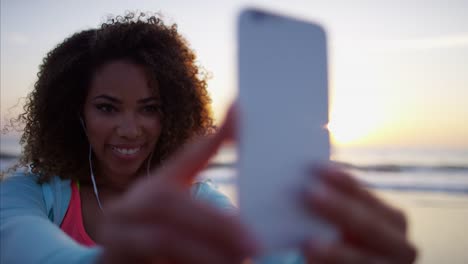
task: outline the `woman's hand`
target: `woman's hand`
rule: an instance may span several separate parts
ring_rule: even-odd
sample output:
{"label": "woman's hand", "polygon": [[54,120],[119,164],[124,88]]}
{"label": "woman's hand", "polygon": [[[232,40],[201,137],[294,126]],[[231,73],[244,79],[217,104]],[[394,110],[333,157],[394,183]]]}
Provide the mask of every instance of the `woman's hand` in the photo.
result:
{"label": "woman's hand", "polygon": [[105,218],[100,228],[99,239],[104,249],[101,263],[239,263],[245,258],[252,255],[255,250],[255,246],[246,230],[232,217],[225,215],[211,207],[194,200],[189,194],[188,189],[198,171],[203,168],[209,159],[216,151],[223,141],[232,137],[233,118],[229,115],[227,121],[216,135],[195,140],[180,151],[152,176],[136,182],[124,196],[105,211]]}
{"label": "woman's hand", "polygon": [[313,240],[308,242],[304,247],[304,252],[309,263],[414,263],[417,253],[415,248],[407,239],[407,221],[402,211],[389,206],[365,189],[354,179],[348,174],[339,169],[330,167],[318,170],[324,186],[309,191],[306,200],[308,205],[311,209],[335,225],[340,231],[342,236],[339,242],[332,244],[326,244]]}

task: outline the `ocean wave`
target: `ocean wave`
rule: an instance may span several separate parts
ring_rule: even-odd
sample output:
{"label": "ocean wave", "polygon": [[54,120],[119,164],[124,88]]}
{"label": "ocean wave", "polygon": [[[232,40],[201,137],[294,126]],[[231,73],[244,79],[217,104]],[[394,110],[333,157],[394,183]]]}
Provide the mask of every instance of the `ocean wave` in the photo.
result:
{"label": "ocean wave", "polygon": [[18,159],[19,157],[19,155],[13,154],[8,153],[0,152],[0,160],[5,160]]}
{"label": "ocean wave", "polygon": [[[383,173],[377,173],[371,177],[363,177],[359,173],[355,175],[363,185],[373,189],[382,190],[386,190],[406,192],[432,192],[459,195],[468,195],[468,182],[466,181],[466,177],[460,177],[452,181],[447,181],[446,178],[442,181],[436,182],[433,178],[412,173],[407,174],[406,177],[395,177],[391,176],[392,181],[382,180]],[[210,179],[217,184],[228,185],[236,184],[237,178],[237,170],[233,164],[228,164],[218,163],[209,167],[199,175],[203,179]]]}
{"label": "ocean wave", "polygon": [[[405,165],[399,164],[381,164],[359,165],[349,163],[345,162],[334,161],[332,163],[341,167],[345,169],[360,171],[365,172],[383,172],[400,173],[407,172],[416,173],[420,172],[461,173],[468,173],[468,165],[445,164],[435,165],[411,164],[410,165],[406,164]],[[209,164],[209,168],[234,168],[236,163],[226,163],[214,162]]]}
{"label": "ocean wave", "polygon": [[426,185],[428,186],[421,185],[417,185],[389,184],[378,183],[364,182],[364,184],[368,187],[376,189],[389,190],[398,191],[425,192],[437,192],[441,193],[460,194],[468,194],[468,186],[464,185],[454,186],[442,186]]}
{"label": "ocean wave", "polygon": [[361,165],[357,165],[349,163],[343,162],[334,162],[338,165],[346,169],[349,169],[366,172],[390,172],[394,173],[403,172],[410,172],[415,173],[420,172],[424,172],[459,173],[468,173],[468,165],[460,164],[461,165],[453,164],[439,164],[435,165],[413,164],[379,164]]}
{"label": "ocean wave", "polygon": [[[402,178],[392,176],[393,181],[382,181],[381,179],[382,173],[377,173],[376,176],[370,177],[363,177],[358,174],[356,176],[362,184],[370,188],[379,190],[388,190],[406,192],[435,192],[458,195],[468,195],[468,184],[464,176],[454,182],[452,181],[435,182],[431,177],[427,177],[411,173]],[[236,184],[237,178],[237,171],[233,164],[224,164],[217,164],[208,168],[199,175],[203,179],[210,179],[217,184],[228,185]]]}

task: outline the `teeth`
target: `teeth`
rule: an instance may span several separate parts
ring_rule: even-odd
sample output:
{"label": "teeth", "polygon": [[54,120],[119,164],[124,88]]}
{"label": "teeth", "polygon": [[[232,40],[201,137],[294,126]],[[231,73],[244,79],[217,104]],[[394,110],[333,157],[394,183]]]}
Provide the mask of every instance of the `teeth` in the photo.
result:
{"label": "teeth", "polygon": [[121,154],[126,155],[132,155],[138,152],[139,150],[140,152],[141,147],[129,149],[123,148],[112,147],[113,149]]}

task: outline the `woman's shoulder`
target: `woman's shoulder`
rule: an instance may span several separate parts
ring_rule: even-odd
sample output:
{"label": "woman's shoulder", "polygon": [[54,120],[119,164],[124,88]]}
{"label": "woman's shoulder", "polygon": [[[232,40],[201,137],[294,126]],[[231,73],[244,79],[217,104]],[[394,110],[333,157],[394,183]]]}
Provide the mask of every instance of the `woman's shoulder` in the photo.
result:
{"label": "woman's shoulder", "polygon": [[55,189],[62,186],[69,185],[70,180],[62,179],[57,176],[52,177],[49,181],[45,182],[41,182],[39,175],[26,170],[18,170],[7,175],[1,179],[0,184],[2,193],[5,192],[17,192],[18,189],[26,190],[33,192],[41,192],[44,187],[54,188]]}
{"label": "woman's shoulder", "polygon": [[7,194],[11,192],[17,193],[21,190],[27,189],[32,192],[40,191],[41,187],[39,183],[39,176],[30,172],[21,170],[17,170],[17,171],[10,173],[0,180],[1,192],[3,194]]}
{"label": "woman's shoulder", "polygon": [[[0,243],[2,247],[2,254],[0,254],[0,263],[39,263],[47,259],[47,263],[92,263],[100,253],[100,248],[89,249],[81,247],[51,222],[57,223],[63,217],[50,217],[60,211],[61,207],[55,205],[60,202],[67,202],[64,200],[60,201],[60,197],[66,198],[66,187],[69,181],[54,177],[48,183],[40,183],[38,175],[27,172],[14,172],[3,179],[0,184],[0,228],[2,232]],[[26,254],[18,253],[25,249],[29,250]],[[48,206],[54,204],[49,210]]]}
{"label": "woman's shoulder", "polygon": [[0,207],[2,214],[2,218],[7,217],[11,214],[13,216],[20,213],[24,210],[28,209],[28,213],[42,215],[47,212],[43,197],[43,194],[41,186],[38,181],[39,177],[36,175],[29,172],[16,171],[3,178],[0,184],[0,201],[1,199]]}
{"label": "woman's shoulder", "polygon": [[71,194],[70,185],[70,180],[64,180],[57,176],[53,177],[47,182],[41,183],[38,175],[25,170],[19,170],[10,174],[1,180],[0,185],[0,194],[2,215],[8,212],[14,213],[20,210],[28,210],[29,213],[44,214],[51,220],[57,220],[58,223],[64,211],[62,207],[66,206]]}

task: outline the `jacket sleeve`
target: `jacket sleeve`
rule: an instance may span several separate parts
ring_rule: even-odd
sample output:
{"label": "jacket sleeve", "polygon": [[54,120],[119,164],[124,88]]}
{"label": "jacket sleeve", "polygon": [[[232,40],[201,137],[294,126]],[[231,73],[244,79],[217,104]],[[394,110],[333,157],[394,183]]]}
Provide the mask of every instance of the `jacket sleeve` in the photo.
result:
{"label": "jacket sleeve", "polygon": [[221,192],[218,189],[211,180],[205,180],[201,182],[196,182],[192,187],[191,191],[192,193],[192,197],[197,200],[205,202],[212,205],[217,208],[226,213],[233,215],[239,214],[237,208],[229,198]]}
{"label": "jacket sleeve", "polygon": [[90,248],[84,247],[80,245],[67,236],[62,230],[49,219],[41,185],[37,183],[35,176],[22,173],[18,173],[3,180],[0,184],[0,263],[20,263],[24,264],[47,263],[55,264],[56,263],[94,263],[101,251],[100,247]]}

